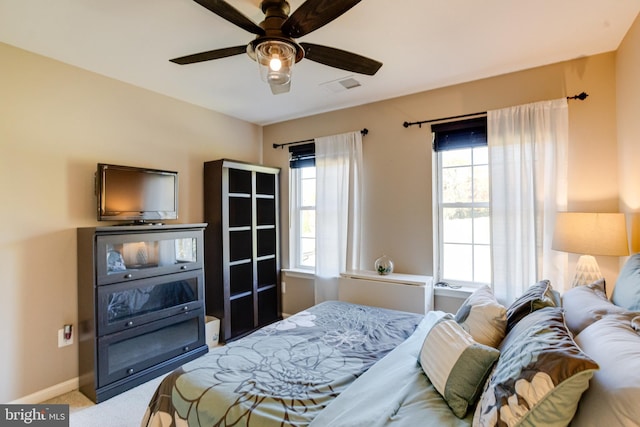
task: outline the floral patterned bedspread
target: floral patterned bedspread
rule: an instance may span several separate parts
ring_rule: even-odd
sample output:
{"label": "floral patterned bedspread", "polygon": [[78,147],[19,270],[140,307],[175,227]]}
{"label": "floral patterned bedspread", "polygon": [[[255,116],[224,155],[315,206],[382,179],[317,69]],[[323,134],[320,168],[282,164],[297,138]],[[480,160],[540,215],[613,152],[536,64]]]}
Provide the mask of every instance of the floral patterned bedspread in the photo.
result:
{"label": "floral patterned bedspread", "polygon": [[263,328],[239,340],[213,350],[206,355],[186,364],[164,378],[152,398],[142,423],[145,427],[172,426],[305,426],[326,406],[359,376],[412,334],[423,316],[416,314],[332,301],[322,303],[307,310]]}

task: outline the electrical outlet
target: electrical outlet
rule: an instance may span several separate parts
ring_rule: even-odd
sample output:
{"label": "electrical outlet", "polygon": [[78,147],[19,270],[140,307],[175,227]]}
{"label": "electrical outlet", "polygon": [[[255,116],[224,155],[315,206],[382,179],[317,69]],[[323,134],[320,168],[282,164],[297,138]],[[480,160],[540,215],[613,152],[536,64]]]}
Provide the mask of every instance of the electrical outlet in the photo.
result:
{"label": "electrical outlet", "polygon": [[73,330],[72,329],[70,337],[69,339],[65,339],[65,333],[64,328],[58,330],[58,348],[68,346],[73,344],[74,340]]}
{"label": "electrical outlet", "polygon": [[286,285],[285,281],[282,281],[281,284],[281,290],[282,294],[285,294],[286,292]]}

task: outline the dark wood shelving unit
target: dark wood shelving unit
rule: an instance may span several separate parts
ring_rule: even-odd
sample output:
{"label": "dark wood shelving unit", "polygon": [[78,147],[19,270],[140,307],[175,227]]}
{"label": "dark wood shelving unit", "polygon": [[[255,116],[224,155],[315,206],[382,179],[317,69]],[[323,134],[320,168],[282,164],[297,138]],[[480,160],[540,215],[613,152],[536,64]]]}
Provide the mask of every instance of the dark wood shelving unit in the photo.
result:
{"label": "dark wood shelving unit", "polygon": [[282,318],[281,302],[279,248],[279,168],[257,165],[224,159],[204,163],[204,217],[209,225],[205,231],[205,270],[206,284],[205,297],[207,314],[221,319],[220,334],[221,341],[229,341],[243,336],[257,328]]}

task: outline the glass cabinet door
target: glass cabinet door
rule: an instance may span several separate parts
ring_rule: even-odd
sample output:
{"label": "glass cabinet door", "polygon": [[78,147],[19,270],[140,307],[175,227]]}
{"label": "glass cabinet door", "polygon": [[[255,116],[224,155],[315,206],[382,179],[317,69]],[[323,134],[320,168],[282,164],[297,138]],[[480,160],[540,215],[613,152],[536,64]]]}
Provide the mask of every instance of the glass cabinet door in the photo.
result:
{"label": "glass cabinet door", "polygon": [[185,314],[180,321],[170,318],[151,323],[136,329],[128,330],[118,334],[112,334],[99,338],[99,352],[98,357],[102,362],[99,367],[98,386],[102,387],[121,379],[138,374],[148,368],[187,353],[192,350],[202,346],[205,342],[204,331],[204,324],[199,319],[203,314],[201,309]]}
{"label": "glass cabinet door", "polygon": [[147,277],[157,275],[190,270],[202,267],[203,244],[201,232],[178,233],[168,232],[160,232],[156,233],[141,233],[123,234],[111,236],[98,236],[97,241],[97,272],[99,285]]}
{"label": "glass cabinet door", "polygon": [[201,308],[203,304],[203,275],[201,270],[184,272],[158,277],[124,282],[98,287],[97,302],[98,334],[102,335],[128,329],[163,318]]}

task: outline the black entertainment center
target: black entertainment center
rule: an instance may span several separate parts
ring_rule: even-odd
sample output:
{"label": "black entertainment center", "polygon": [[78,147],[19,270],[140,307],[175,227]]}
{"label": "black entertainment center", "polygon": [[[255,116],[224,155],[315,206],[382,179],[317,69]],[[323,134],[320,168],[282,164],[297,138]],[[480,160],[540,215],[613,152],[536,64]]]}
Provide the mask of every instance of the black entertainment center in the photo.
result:
{"label": "black entertainment center", "polygon": [[95,177],[97,208],[97,220],[102,221],[117,221],[117,225],[79,228],[77,232],[78,266],[78,321],[80,390],[96,402],[100,402],[173,369],[208,352],[205,342],[204,269],[204,230],[208,224],[161,224],[165,220],[175,220],[178,216],[178,172],[98,163]]}
{"label": "black entertainment center", "polygon": [[203,231],[207,224],[182,224],[158,226],[139,225],[78,228],[77,232],[78,246],[78,305],[80,390],[96,402],[100,402],[175,368],[206,353],[204,316]]}

